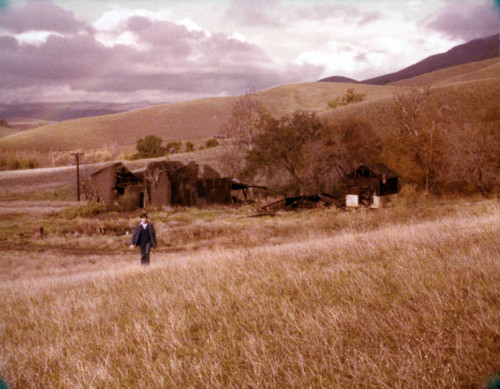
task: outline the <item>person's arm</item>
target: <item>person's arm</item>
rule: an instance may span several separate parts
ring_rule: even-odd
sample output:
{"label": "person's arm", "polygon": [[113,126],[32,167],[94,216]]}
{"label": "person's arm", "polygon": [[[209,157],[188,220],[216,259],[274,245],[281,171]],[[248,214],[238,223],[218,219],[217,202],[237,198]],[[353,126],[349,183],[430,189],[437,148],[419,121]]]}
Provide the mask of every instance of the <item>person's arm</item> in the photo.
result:
{"label": "person's arm", "polygon": [[150,225],[151,229],[150,229],[152,244],[153,248],[156,248],[157,244],[156,235],[155,229],[152,223],[150,223]]}
{"label": "person's arm", "polygon": [[135,247],[137,240],[138,229],[137,226],[134,230],[132,235],[130,248],[133,249]]}

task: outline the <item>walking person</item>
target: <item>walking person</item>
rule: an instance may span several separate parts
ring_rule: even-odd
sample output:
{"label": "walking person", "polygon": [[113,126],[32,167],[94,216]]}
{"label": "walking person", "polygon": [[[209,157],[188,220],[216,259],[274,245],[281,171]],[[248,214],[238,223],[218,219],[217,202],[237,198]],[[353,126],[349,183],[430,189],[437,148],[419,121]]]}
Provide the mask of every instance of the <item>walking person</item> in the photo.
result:
{"label": "walking person", "polygon": [[152,223],[148,221],[147,214],[143,212],[140,216],[140,223],[136,226],[132,235],[131,243],[130,247],[132,250],[135,246],[139,246],[141,251],[141,265],[149,265],[150,259],[150,255],[151,247],[156,248],[157,243],[156,239],[156,235],[154,227]]}

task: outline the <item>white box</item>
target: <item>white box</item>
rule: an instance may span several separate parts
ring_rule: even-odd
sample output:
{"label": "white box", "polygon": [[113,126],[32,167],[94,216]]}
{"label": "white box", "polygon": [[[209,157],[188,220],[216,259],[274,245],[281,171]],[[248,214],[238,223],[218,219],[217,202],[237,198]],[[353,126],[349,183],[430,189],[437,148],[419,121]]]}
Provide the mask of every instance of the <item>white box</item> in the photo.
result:
{"label": "white box", "polygon": [[348,194],[347,196],[346,194],[346,207],[357,207],[358,205],[358,195],[352,195]]}
{"label": "white box", "polygon": [[381,198],[379,196],[373,195],[373,201],[370,207],[370,208],[377,209],[381,207]]}

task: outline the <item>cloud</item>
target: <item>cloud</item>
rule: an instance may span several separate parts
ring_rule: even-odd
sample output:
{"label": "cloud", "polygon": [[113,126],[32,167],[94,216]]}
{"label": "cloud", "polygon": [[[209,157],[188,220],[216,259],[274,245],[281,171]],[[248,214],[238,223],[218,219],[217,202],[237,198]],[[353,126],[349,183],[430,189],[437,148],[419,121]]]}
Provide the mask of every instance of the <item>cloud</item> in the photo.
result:
{"label": "cloud", "polygon": [[361,26],[381,19],[384,16],[379,11],[365,10],[351,6],[340,4],[330,4],[320,3],[311,6],[300,8],[297,12],[295,16],[298,19],[307,19],[315,21],[324,21],[330,19],[335,19],[349,22],[350,24],[354,24]]}
{"label": "cloud", "polygon": [[[88,29],[84,33],[78,28],[83,25],[74,18],[67,17],[68,25],[45,37],[43,41],[34,44],[18,40],[15,36],[0,36],[0,70],[0,100],[11,99],[15,95],[26,100],[39,99],[49,96],[54,99],[60,92],[66,99],[103,96],[112,98],[116,101],[133,101],[148,95],[152,100],[161,101],[175,100],[182,96],[199,97],[242,94],[252,88],[260,89],[287,82],[302,80],[306,75],[313,81],[321,72],[322,68],[305,63],[284,67],[259,46],[221,33],[211,33],[170,21],[130,13],[112,25],[102,26],[104,33],[97,29]],[[69,15],[51,3],[47,3],[48,8],[61,15]],[[127,34],[129,40],[123,45],[123,34]],[[75,25],[71,29],[70,20]],[[113,41],[112,37],[122,37]]]}
{"label": "cloud", "polygon": [[0,25],[2,29],[18,34],[30,31],[47,31],[65,34],[77,33],[81,30],[90,31],[90,26],[84,22],[76,19],[71,11],[66,10],[54,4],[50,1],[38,1],[36,2],[28,2],[22,7],[10,7],[5,9],[5,11],[0,13]]}
{"label": "cloud", "polygon": [[253,0],[254,1],[242,0],[233,0],[230,6],[223,17],[224,21],[242,25],[255,27],[256,26],[272,28],[277,28],[283,25],[281,18],[283,10],[279,1]]}
{"label": "cloud", "polygon": [[436,15],[429,20],[420,22],[426,27],[437,31],[453,39],[458,39],[466,41],[493,35],[499,33],[498,11],[493,2],[489,0],[476,1],[456,1],[448,0],[444,6],[440,9]]}
{"label": "cloud", "polygon": [[399,70],[431,55],[448,50],[462,41],[498,33],[498,18],[490,0],[441,0],[433,2],[418,0],[343,1],[233,0],[206,2],[181,2],[171,9],[161,8],[156,1],[140,1],[141,9],[125,9],[113,2],[98,0],[91,2],[99,13],[92,11],[92,25],[65,8],[67,3],[63,0],[25,0],[21,6],[0,7],[0,101],[17,97],[28,100],[59,97],[67,99],[98,98],[126,101],[148,98],[157,102],[209,96],[242,94],[252,88],[257,90],[289,82],[312,81],[332,75],[341,75],[357,79],[366,79]]}

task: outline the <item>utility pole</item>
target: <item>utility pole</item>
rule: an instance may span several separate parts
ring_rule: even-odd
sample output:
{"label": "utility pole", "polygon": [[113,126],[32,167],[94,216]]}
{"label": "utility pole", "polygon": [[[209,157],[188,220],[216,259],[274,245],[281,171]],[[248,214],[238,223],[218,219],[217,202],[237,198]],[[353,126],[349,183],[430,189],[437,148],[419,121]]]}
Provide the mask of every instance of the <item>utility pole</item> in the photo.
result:
{"label": "utility pole", "polygon": [[71,155],[75,156],[76,162],[77,172],[76,170],[77,184],[77,201],[80,202],[80,184],[79,159],[81,154],[78,152],[75,153]]}

